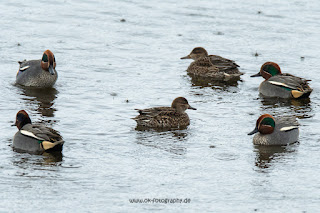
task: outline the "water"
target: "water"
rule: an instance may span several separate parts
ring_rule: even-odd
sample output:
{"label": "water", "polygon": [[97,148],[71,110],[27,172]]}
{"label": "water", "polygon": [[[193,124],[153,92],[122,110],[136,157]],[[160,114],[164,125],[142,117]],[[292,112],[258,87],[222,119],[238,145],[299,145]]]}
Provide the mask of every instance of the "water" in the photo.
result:
{"label": "water", "polygon": [[[0,51],[1,83],[0,107],[1,111],[0,178],[0,211],[24,212],[42,212],[49,209],[54,212],[76,211],[85,212],[138,212],[162,210],[168,212],[316,212],[320,206],[319,192],[320,186],[318,167],[320,150],[318,133],[319,117],[319,83],[318,66],[320,2],[313,0],[305,2],[297,1],[189,1],[185,2],[165,1],[53,1],[9,1],[0,3],[1,19]],[[11,126],[19,109],[26,109],[33,121],[43,122],[61,132],[65,140],[62,156],[38,156],[13,152],[10,144],[17,129]],[[237,85],[229,86],[215,85],[207,87],[194,85],[185,70],[191,61],[179,60],[197,46],[203,46],[211,53],[235,60],[245,74]],[[309,100],[302,102],[280,102],[259,98],[257,89],[263,78],[250,78],[266,60],[278,62],[283,71],[312,80],[311,86],[314,90]],[[173,99],[183,95],[198,111],[188,111],[192,124],[185,130],[163,132],[135,130],[135,121],[129,119],[138,115],[133,109],[170,105]],[[253,129],[257,118],[264,113],[279,115],[296,115],[300,124],[300,142],[289,147],[271,148],[254,147],[248,133]],[[19,60],[40,59],[45,49],[49,49],[55,54],[59,76],[57,83],[53,89],[47,92],[31,90],[15,86],[14,82]],[[190,199],[190,203],[174,204],[149,203],[145,204],[131,204],[128,199],[154,199]]]}

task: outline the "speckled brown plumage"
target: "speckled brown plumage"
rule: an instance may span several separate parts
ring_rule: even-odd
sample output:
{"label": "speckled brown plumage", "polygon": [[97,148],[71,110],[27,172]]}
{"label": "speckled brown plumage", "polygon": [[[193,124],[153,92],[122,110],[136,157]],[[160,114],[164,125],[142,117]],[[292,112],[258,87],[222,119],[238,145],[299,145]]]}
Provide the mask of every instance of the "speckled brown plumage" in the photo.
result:
{"label": "speckled brown plumage", "polygon": [[182,97],[177,97],[172,103],[172,107],[157,107],[145,109],[137,109],[140,114],[133,119],[136,121],[138,126],[153,128],[182,128],[188,126],[190,123],[189,117],[185,111],[187,109],[196,109],[189,105],[186,99]]}
{"label": "speckled brown plumage", "polygon": [[193,49],[191,53],[187,56],[180,58],[183,59],[191,59],[196,60],[190,64],[187,70],[188,73],[192,76],[207,78],[211,78],[212,80],[225,81],[235,80],[239,80],[242,73],[238,69],[239,66],[233,61],[216,55],[209,55],[205,49],[201,47],[198,47]]}

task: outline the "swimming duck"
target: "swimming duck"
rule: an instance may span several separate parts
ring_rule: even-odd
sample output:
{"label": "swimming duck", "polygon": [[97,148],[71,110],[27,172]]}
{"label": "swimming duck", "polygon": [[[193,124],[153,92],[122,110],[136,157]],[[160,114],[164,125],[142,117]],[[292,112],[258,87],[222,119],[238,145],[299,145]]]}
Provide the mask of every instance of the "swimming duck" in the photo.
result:
{"label": "swimming duck", "polygon": [[14,135],[13,142],[13,148],[18,151],[27,152],[35,154],[41,154],[44,152],[61,151],[64,143],[62,137],[59,132],[51,128],[45,126],[41,124],[32,124],[28,114],[24,110],[20,110],[16,116],[16,120],[15,125],[20,130]]}
{"label": "swimming duck", "polygon": [[281,69],[280,69],[279,65],[273,62],[265,62],[261,67],[260,72],[250,77],[255,77],[262,76],[266,80],[261,83],[259,87],[259,91],[263,96],[270,97],[276,97],[288,99],[289,98],[293,98],[295,99],[308,97],[312,91],[308,84],[308,80],[285,73],[281,73]]}
{"label": "swimming duck", "polygon": [[192,50],[190,54],[180,59],[193,59],[194,61],[188,66],[187,72],[192,75],[197,77],[210,78],[213,80],[222,81],[226,81],[239,80],[242,74],[238,69],[239,66],[233,61],[216,55],[209,55],[205,49],[201,47],[197,47]]}
{"label": "swimming duck", "polygon": [[294,117],[283,117],[275,119],[274,117],[268,114],[264,114],[259,117],[256,123],[256,128],[251,132],[247,134],[250,135],[257,133],[252,140],[255,145],[286,145],[298,141],[299,134],[299,130],[298,123]]}
{"label": "swimming duck", "polygon": [[182,128],[188,126],[190,123],[189,117],[185,111],[185,110],[190,109],[196,110],[196,108],[191,107],[188,102],[184,97],[178,97],[173,100],[171,107],[157,107],[145,109],[136,109],[141,114],[132,119],[136,121],[138,126],[146,127],[151,128]]}
{"label": "swimming duck", "polygon": [[50,50],[46,50],[43,54],[42,59],[37,60],[21,61],[17,62],[20,64],[19,70],[17,73],[16,79],[16,83],[22,85],[22,86],[39,87],[52,87],[55,83],[57,79],[58,75],[57,76],[57,71],[55,70],[56,64],[55,58],[53,54]]}

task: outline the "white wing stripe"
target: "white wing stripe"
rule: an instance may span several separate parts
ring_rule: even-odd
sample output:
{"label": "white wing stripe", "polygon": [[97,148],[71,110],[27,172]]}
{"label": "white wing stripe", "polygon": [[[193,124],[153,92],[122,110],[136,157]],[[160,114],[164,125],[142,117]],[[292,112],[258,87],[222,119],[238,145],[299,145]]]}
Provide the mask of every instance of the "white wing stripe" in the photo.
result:
{"label": "white wing stripe", "polygon": [[289,127],[284,127],[279,130],[282,131],[289,131],[294,129],[298,129],[300,127],[296,126],[287,126]]}
{"label": "white wing stripe", "polygon": [[27,136],[32,137],[39,140],[45,140],[43,139],[38,137],[31,132],[24,130],[20,130],[20,133]]}
{"label": "white wing stripe", "polygon": [[274,85],[286,87],[292,89],[297,89],[295,88],[283,83],[274,81],[267,81],[270,83]]}
{"label": "white wing stripe", "polygon": [[23,66],[25,67],[20,67],[20,69],[18,70],[23,71],[29,68],[31,66]]}

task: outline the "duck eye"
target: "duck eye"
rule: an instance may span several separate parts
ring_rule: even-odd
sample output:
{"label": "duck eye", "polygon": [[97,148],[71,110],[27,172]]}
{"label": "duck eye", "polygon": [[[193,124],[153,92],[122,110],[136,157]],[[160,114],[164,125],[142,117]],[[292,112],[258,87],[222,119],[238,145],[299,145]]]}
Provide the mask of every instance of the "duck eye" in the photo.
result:
{"label": "duck eye", "polygon": [[43,61],[44,62],[48,62],[48,58],[47,54],[43,54],[42,62]]}
{"label": "duck eye", "polygon": [[267,71],[272,67],[270,65],[267,65],[263,67],[264,72],[265,71]]}

